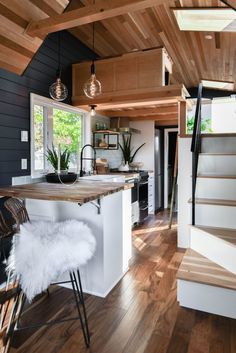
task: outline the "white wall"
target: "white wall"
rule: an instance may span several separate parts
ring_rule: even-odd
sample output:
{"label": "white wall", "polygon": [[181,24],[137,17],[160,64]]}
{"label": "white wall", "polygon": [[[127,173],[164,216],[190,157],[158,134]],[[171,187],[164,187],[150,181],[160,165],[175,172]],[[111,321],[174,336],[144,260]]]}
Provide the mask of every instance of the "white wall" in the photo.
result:
{"label": "white wall", "polygon": [[212,130],[216,133],[226,133],[231,132],[235,133],[236,131],[236,100],[234,99],[219,100],[215,99],[217,100],[213,100],[212,107]]}
{"label": "white wall", "polygon": [[154,146],[155,130],[154,121],[132,121],[134,122],[130,122],[130,127],[133,128],[137,129],[141,131],[141,134],[132,134],[132,145],[134,148],[134,150],[139,147],[142,143],[146,143],[145,144],[139,151],[136,156],[134,161],[141,162],[145,163],[143,164],[145,165],[141,168],[154,171],[155,164],[154,155]]}
{"label": "white wall", "polygon": [[190,200],[192,187],[191,188],[192,179],[191,181],[192,167],[192,158],[190,150],[191,144],[191,138],[179,138],[179,151],[178,174],[178,247],[185,248],[189,247],[189,242],[190,230],[189,226],[191,219],[191,209],[188,203],[189,198]]}

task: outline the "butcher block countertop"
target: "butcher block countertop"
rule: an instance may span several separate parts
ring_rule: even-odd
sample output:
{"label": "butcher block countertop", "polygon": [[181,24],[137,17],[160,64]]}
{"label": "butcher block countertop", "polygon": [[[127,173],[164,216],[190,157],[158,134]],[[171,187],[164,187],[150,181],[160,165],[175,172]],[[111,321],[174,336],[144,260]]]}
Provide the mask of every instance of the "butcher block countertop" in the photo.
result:
{"label": "butcher block countertop", "polygon": [[15,197],[25,199],[52,200],[50,201],[66,201],[75,202],[81,204],[92,201],[104,196],[118,192],[124,190],[132,188],[132,184],[105,182],[79,181],[72,185],[66,184],[67,185],[49,183],[45,182],[35,183],[15,186],[11,186],[5,187],[0,188],[0,196],[4,196]]}

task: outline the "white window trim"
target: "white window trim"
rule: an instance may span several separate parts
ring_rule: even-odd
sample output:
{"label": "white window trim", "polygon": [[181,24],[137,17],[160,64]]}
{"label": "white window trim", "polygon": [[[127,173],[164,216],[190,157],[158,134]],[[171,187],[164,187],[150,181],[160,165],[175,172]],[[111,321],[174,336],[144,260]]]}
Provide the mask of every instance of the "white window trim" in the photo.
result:
{"label": "white window trim", "polygon": [[51,108],[55,108],[67,111],[72,113],[81,114],[82,118],[82,146],[84,145],[86,138],[87,126],[85,117],[88,115],[88,112],[80,108],[69,105],[64,103],[58,102],[48,98],[32,93],[30,93],[30,142],[31,164],[31,177],[33,178],[37,178],[46,174],[45,170],[43,171],[36,171],[34,168],[34,157],[35,153],[34,146],[34,105],[41,105],[45,107]]}

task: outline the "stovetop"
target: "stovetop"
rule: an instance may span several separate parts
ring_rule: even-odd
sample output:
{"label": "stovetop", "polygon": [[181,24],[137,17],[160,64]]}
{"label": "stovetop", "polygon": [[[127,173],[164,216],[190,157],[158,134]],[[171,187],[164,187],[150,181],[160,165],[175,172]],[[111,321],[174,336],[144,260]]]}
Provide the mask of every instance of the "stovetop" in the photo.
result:
{"label": "stovetop", "polygon": [[146,177],[148,177],[148,171],[144,170],[136,170],[132,169],[128,171],[119,171],[118,168],[113,168],[115,169],[110,169],[110,172],[113,173],[119,173],[126,174],[135,173],[139,174],[139,175],[141,178]]}

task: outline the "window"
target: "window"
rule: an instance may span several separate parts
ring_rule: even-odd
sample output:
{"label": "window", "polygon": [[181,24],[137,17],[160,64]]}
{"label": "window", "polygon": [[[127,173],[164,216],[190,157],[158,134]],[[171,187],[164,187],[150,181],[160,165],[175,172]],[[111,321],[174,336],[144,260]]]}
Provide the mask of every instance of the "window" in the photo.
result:
{"label": "window", "polygon": [[76,171],[78,166],[78,153],[83,143],[83,135],[84,137],[83,128],[83,119],[85,112],[77,108],[61,103],[33,94],[31,94],[31,173],[33,177],[36,177],[46,173],[52,169],[47,161],[46,156],[47,148],[51,148],[53,144],[56,148],[60,145],[62,150],[66,148],[71,152],[70,165],[70,170]]}
{"label": "window", "polygon": [[225,32],[236,32],[236,14],[234,10],[226,7],[222,7],[220,8],[173,8],[174,14],[178,23],[180,30],[187,31],[196,31]]}
{"label": "window", "polygon": [[[223,133],[236,134],[236,97],[232,96],[231,97],[219,98],[214,98],[213,100],[203,99],[202,104],[201,111],[202,119],[201,132],[204,134],[219,134]],[[186,134],[192,134],[193,130],[195,115],[196,105],[196,101],[192,110],[187,112],[186,127]]]}

